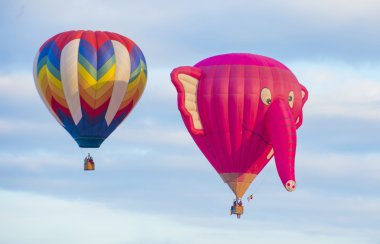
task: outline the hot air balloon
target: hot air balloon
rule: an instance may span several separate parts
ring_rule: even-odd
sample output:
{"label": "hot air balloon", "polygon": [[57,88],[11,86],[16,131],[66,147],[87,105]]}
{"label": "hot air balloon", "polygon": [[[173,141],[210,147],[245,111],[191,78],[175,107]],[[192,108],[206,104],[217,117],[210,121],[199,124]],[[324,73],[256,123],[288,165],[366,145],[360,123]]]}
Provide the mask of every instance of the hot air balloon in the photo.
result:
{"label": "hot air balloon", "polygon": [[303,119],[302,108],[308,97],[308,93],[305,87],[299,83],[293,73],[283,64],[271,58],[253,54],[238,53],[214,56],[201,61],[193,66],[176,67],[171,74],[171,79],[178,92],[178,107],[185,125],[196,144],[223,180],[231,189],[235,195],[234,204],[231,208],[231,214],[236,214],[239,219],[243,211],[241,200],[247,189],[261,171],[274,155],[277,170],[284,187],[289,191],[295,190],[296,184],[294,170],[294,165],[296,150],[296,129],[300,127]]}
{"label": "hot air balloon", "polygon": [[[102,143],[130,113],[140,98],[145,88],[147,77],[147,70],[145,58],[139,47],[133,41],[119,34],[103,31],[79,31],[69,31],[58,34],[49,39],[42,45],[37,53],[34,63],[34,76],[35,84],[40,96],[50,112],[54,117],[68,132],[82,148],[98,148]],[[85,159],[85,170],[95,169],[92,158],[89,154]]]}

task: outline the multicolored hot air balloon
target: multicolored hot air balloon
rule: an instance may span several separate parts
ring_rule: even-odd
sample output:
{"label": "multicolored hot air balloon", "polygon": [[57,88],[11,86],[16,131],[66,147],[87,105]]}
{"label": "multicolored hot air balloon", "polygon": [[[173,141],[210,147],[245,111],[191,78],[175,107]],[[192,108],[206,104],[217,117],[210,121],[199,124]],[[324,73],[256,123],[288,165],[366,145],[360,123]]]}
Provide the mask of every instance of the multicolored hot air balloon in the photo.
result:
{"label": "multicolored hot air balloon", "polygon": [[285,66],[276,60],[258,55],[237,53],[220,55],[208,58],[193,66],[180,67],[173,70],[171,74],[171,79],[178,92],[178,107],[186,127],[197,145],[221,177],[229,186],[236,196],[234,212],[239,218],[243,211],[241,200],[247,189],[256,177],[274,155],[278,173],[285,188],[289,191],[293,191],[296,186],[294,170],[294,165],[296,150],[296,129],[302,125],[302,108],[308,97],[308,93],[305,87],[301,85],[291,71]]}
{"label": "multicolored hot air balloon", "polygon": [[36,56],[34,64],[34,78],[37,89],[43,101],[53,116],[69,133],[76,141],[81,148],[98,148],[102,143],[128,115],[137,103],[143,93],[147,79],[147,70],[145,58],[139,47],[133,41],[119,34],[102,31],[86,31],[80,30],[60,33],[47,40],[40,48]]}

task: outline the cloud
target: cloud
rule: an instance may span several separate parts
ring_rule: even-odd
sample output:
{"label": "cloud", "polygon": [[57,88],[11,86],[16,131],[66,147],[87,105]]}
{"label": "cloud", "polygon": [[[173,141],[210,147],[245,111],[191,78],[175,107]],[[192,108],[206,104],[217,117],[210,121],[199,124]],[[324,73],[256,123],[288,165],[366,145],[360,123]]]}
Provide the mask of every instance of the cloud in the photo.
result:
{"label": "cloud", "polygon": [[[41,1],[11,1],[0,9],[0,26],[6,35],[0,46],[0,179],[0,217],[0,243],[221,243],[244,242],[277,243],[284,240],[297,243],[376,243],[379,239],[380,207],[378,136],[380,91],[378,45],[379,2],[374,0],[360,1],[275,1],[249,2],[245,1],[223,2],[217,1],[199,2],[162,1],[155,3],[147,1],[128,2],[122,1]],[[208,56],[227,52],[246,52],[259,53],[279,59],[291,68],[302,83],[309,89],[310,97],[304,109],[304,125],[300,128],[296,167],[298,190],[290,194],[283,189],[273,161],[262,171],[248,191],[255,193],[255,200],[246,205],[246,211],[239,223],[227,213],[233,195],[201,153],[186,130],[177,108],[176,93],[169,76],[171,69],[181,65],[191,65]],[[97,166],[96,172],[82,172],[83,157],[88,151],[80,150],[68,134],[59,126],[40,100],[34,86],[31,68],[36,50],[45,40],[55,34],[70,29],[103,29],[118,32],[131,38],[142,48],[148,63],[149,76],[145,93],[132,113],[98,151],[93,151]]]}
{"label": "cloud", "polygon": [[[380,158],[377,152],[378,124],[377,107],[378,101],[378,64],[357,65],[333,62],[308,62],[300,61],[287,64],[305,86],[309,89],[310,97],[305,107],[304,124],[299,131],[298,155],[296,164],[298,188],[293,194],[286,193],[279,181],[273,161],[268,165],[255,181],[251,189],[256,195],[256,200],[247,206],[245,214],[237,226],[228,215],[228,207],[233,196],[198,149],[183,125],[176,103],[176,93],[169,79],[170,68],[151,68],[146,92],[131,115],[102,146],[95,154],[98,170],[94,172],[82,172],[83,156],[88,152],[79,150],[73,140],[54,120],[40,100],[34,86],[31,74],[8,71],[0,76],[0,104],[4,104],[0,116],[0,163],[1,187],[18,191],[0,190],[0,213],[1,217],[0,228],[5,234],[0,236],[0,242],[11,243],[56,242],[56,237],[60,235],[62,243],[104,242],[125,243],[229,243],[233,241],[246,242],[256,241],[275,244],[284,239],[298,243],[371,243],[378,241],[379,217],[378,162]],[[19,191],[39,192],[39,195]]]}
{"label": "cloud", "polygon": [[38,96],[38,93],[35,87],[32,70],[31,69],[29,73],[24,71],[19,72],[15,71],[11,72],[7,72],[0,75],[0,94],[2,100],[9,100],[8,104],[11,105],[10,103],[21,102],[23,103],[31,101],[35,101]]}
{"label": "cloud", "polygon": [[[380,3],[375,0],[367,0],[359,2],[353,1],[336,0],[332,1],[325,0],[316,2],[317,1],[304,1],[300,2],[295,0],[290,0],[279,3],[284,7],[286,7],[308,19],[312,19],[317,20],[327,25],[344,24],[351,23],[358,20],[374,20],[378,18],[376,12],[376,8],[380,8]],[[320,16],[324,16],[326,18],[321,19]],[[339,11],[335,10],[339,9]]]}
{"label": "cloud", "polygon": [[[268,243],[276,243],[280,240],[285,239],[289,242],[301,243],[305,242],[312,243],[355,243],[359,240],[363,243],[370,243],[376,239],[377,235],[373,229],[368,229],[364,232],[359,228],[352,228],[348,233],[338,227],[324,226],[322,222],[310,226],[303,226],[299,224],[291,225],[284,225],[268,215],[266,220],[260,220],[260,214],[251,220],[242,218],[236,226],[236,220],[227,217],[221,218],[209,217],[207,221],[198,217],[178,217],[174,218],[166,213],[154,214],[134,211],[133,207],[127,209],[111,208],[101,203],[79,200],[66,200],[53,197],[22,192],[14,192],[1,190],[0,195],[3,200],[0,203],[0,213],[4,221],[0,221],[1,232],[0,241],[6,243],[19,243],[23,242],[34,243],[129,243],[229,243],[233,241],[242,242],[256,241]],[[367,213],[378,213],[378,207],[361,209]],[[363,208],[368,206],[367,202],[357,201],[349,205],[364,204]],[[306,220],[306,222],[318,222],[319,218],[315,220]],[[305,216],[317,216],[317,213],[313,213]],[[261,207],[257,206],[257,215]],[[348,207],[343,207],[343,213]],[[349,210],[358,211],[358,208]]]}
{"label": "cloud", "polygon": [[290,65],[300,82],[308,88],[309,92],[309,100],[305,106],[306,116],[310,115],[315,116],[340,117],[362,119],[379,120],[378,106],[380,103],[380,87],[379,64],[356,66],[333,62],[310,63],[306,62],[298,62]]}
{"label": "cloud", "polygon": [[34,55],[41,44],[54,34],[67,30],[76,29],[108,30],[118,32],[131,38],[142,48],[150,66],[167,68],[180,65],[190,65],[208,56],[229,52],[249,52],[263,54],[287,61],[292,60],[318,60],[333,59],[356,63],[365,62],[376,62],[379,55],[376,41],[379,37],[378,27],[379,17],[376,11],[379,7],[378,1],[372,0],[346,3],[341,0],[327,1],[305,1],[301,3],[293,0],[283,1],[248,2],[244,1],[224,2],[210,1],[206,2],[196,1],[188,2],[162,1],[158,4],[150,1],[127,2],[121,1],[62,1],[48,2],[40,0],[31,2],[14,1],[2,7],[0,16],[4,19],[0,23],[7,35],[0,48],[2,54],[0,70],[19,69],[29,69],[32,65]]}
{"label": "cloud", "polygon": [[167,243],[167,238],[180,240],[179,237],[187,232],[186,227],[182,225],[176,226],[176,231],[167,236],[169,229],[175,226],[175,221],[169,219],[164,217],[109,209],[99,204],[83,201],[69,201],[43,196],[25,193],[16,193],[1,191],[1,195],[7,200],[1,202],[3,220],[7,218],[8,222],[0,222],[2,230],[1,240],[5,243],[18,243],[22,242],[35,243],[47,243],[51,242],[58,243],[145,243],[153,242],[158,243]]}
{"label": "cloud", "polygon": [[78,168],[78,162],[75,161],[76,157],[73,155],[68,155],[62,156],[58,149],[55,151],[47,149],[44,150],[40,149],[41,150],[25,151],[17,153],[7,152],[0,152],[0,159],[1,157],[0,165],[4,168],[8,168],[11,164],[13,168],[16,168],[31,171],[38,171],[46,167],[51,168],[56,167],[70,169]]}
{"label": "cloud", "polygon": [[[360,185],[364,187],[368,185],[368,188],[373,188],[371,185],[375,183],[380,183],[380,160],[380,154],[376,153],[367,153],[365,154],[326,152],[322,154],[308,151],[302,151],[299,155],[297,159],[298,162],[297,167],[303,174],[312,175],[316,178],[322,178],[325,180],[329,179],[331,181],[338,180],[336,181],[344,180],[348,188],[351,184],[351,182],[364,182]],[[368,184],[364,183],[368,181]]]}
{"label": "cloud", "polygon": [[31,123],[27,121],[8,118],[9,119],[0,119],[0,134],[4,135],[5,134],[11,135],[18,134],[22,134],[26,135],[30,134],[34,135],[39,131],[44,131],[47,133],[49,133],[53,131],[51,125],[52,124],[41,122],[43,123]]}
{"label": "cloud", "polygon": [[[304,108],[305,123],[299,131],[300,145],[301,150],[307,150],[312,153],[328,153],[332,151],[343,153],[347,150],[358,153],[368,152],[372,153],[377,150],[376,134],[379,118],[377,105],[380,101],[380,89],[377,71],[379,65],[368,65],[356,66],[333,62],[312,63],[308,62],[294,62],[288,64],[298,78],[309,90],[310,96]],[[145,92],[139,103],[131,114],[124,122],[106,141],[101,148],[113,155],[132,155],[144,160],[155,155],[155,162],[166,167],[193,167],[197,165],[190,162],[194,158],[204,159],[184,126],[177,108],[176,99],[176,92],[169,78],[170,69],[156,69],[152,68],[149,74],[148,84]],[[33,150],[44,151],[50,150],[55,153],[76,150],[76,144],[63,128],[59,126],[44,106],[35,89],[31,74],[15,72],[10,72],[0,76],[0,102],[7,105],[3,110],[0,119],[0,131],[3,148],[12,153],[20,147],[25,148],[30,154]],[[40,157],[41,162],[46,161]],[[197,166],[201,170],[205,169]]]}

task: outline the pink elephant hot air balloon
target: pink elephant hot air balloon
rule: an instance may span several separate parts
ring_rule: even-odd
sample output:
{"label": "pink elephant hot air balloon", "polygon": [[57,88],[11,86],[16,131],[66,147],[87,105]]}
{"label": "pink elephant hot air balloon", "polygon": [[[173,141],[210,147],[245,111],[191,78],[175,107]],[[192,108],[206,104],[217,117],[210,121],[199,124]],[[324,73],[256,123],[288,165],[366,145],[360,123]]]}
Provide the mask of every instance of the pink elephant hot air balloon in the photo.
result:
{"label": "pink elephant hot air balloon", "polygon": [[[178,67],[171,72],[171,79],[178,92],[178,106],[186,127],[200,149],[221,177],[229,186],[236,196],[236,202],[240,203],[247,189],[256,177],[274,155],[279,176],[285,188],[289,191],[293,191],[296,186],[294,167],[296,148],[296,129],[302,125],[302,108],[308,97],[308,93],[305,87],[299,83],[293,73],[281,63],[273,59],[258,55],[237,53],[220,55],[205,59],[193,66]],[[230,211],[240,217],[243,211],[242,206],[237,205]]]}

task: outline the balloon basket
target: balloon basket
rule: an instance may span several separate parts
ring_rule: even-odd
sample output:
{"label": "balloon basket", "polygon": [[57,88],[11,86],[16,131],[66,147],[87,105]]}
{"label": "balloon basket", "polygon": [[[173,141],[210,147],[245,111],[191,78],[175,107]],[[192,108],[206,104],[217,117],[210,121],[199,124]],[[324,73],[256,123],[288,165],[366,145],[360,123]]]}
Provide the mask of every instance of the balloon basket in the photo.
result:
{"label": "balloon basket", "polygon": [[84,162],[84,170],[87,171],[91,170],[95,170],[95,164],[90,162],[86,162],[85,164]]}
{"label": "balloon basket", "polygon": [[230,215],[235,214],[239,220],[240,218],[240,217],[244,212],[244,208],[240,199],[239,200],[235,200],[233,205],[231,207],[230,211]]}
{"label": "balloon basket", "polygon": [[95,170],[95,164],[92,157],[91,157],[89,153],[88,155],[84,160],[84,170],[86,171],[91,170]]}
{"label": "balloon basket", "polygon": [[239,220],[241,216],[244,212],[244,207],[242,206],[232,206],[231,209],[231,215],[234,214],[236,215]]}

